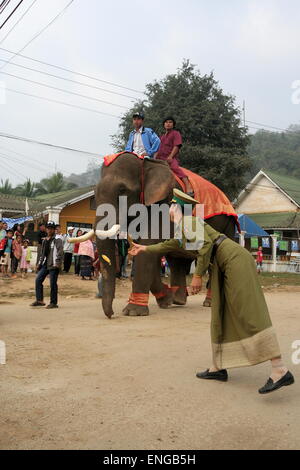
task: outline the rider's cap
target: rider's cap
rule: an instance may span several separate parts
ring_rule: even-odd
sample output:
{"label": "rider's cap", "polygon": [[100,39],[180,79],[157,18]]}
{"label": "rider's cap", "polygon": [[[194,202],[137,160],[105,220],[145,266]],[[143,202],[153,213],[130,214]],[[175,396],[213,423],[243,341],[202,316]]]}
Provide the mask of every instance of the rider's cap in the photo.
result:
{"label": "rider's cap", "polygon": [[143,119],[144,121],[144,117],[145,117],[143,113],[141,112],[138,112],[134,113],[132,117],[135,118]]}
{"label": "rider's cap", "polygon": [[173,189],[173,197],[171,203],[179,204],[179,205],[183,206],[186,204],[193,204],[191,205],[199,204],[199,202],[193,198],[182,191],[178,189]]}

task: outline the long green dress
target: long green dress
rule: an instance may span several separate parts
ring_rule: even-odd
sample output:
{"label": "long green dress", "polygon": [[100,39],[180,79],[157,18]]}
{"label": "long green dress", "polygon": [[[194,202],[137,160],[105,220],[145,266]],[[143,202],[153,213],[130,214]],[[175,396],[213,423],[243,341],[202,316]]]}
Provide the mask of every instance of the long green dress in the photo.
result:
{"label": "long green dress", "polygon": [[[275,332],[273,328],[264,296],[259,283],[254,259],[248,251],[235,242],[226,238],[218,247],[213,261],[211,281],[212,298],[211,339],[214,364],[220,369],[247,366],[257,364],[271,359],[280,356],[280,349]],[[176,254],[184,254],[188,257],[197,257],[197,262],[195,274],[204,275],[209,266],[214,242],[221,234],[204,222],[204,235],[203,246],[197,251],[186,250],[187,241],[194,241],[183,234],[181,239],[173,239],[154,245],[147,246],[147,251],[163,255],[169,253]]]}

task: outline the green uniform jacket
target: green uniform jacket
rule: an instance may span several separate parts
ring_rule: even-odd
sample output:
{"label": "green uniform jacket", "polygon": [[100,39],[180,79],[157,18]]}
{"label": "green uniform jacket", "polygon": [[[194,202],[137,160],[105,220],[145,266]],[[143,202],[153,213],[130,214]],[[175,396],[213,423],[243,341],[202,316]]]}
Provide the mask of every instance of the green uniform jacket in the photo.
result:
{"label": "green uniform jacket", "polygon": [[203,235],[204,240],[197,240],[204,243],[199,250],[191,250],[186,248],[187,243],[191,243],[195,241],[194,234],[189,237],[188,234],[191,229],[195,231],[196,217],[183,217],[183,226],[185,230],[182,231],[182,239],[175,238],[153,245],[148,245],[146,251],[149,252],[164,255],[168,253],[176,254],[190,258],[197,258],[197,263],[195,271],[195,275],[205,275],[209,265],[214,241],[220,236],[220,233],[204,222]]}

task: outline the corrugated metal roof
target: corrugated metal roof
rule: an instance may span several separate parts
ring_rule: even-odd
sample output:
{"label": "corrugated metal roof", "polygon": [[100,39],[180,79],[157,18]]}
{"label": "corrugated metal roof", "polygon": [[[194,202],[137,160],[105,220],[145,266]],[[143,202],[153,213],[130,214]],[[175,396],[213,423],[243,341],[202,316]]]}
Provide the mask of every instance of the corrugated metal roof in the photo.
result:
{"label": "corrugated metal roof", "polygon": [[300,179],[284,175],[278,174],[274,172],[267,170],[261,170],[276,184],[287,194],[300,206]]}
{"label": "corrugated metal roof", "polygon": [[265,229],[280,228],[296,229],[300,229],[300,212],[273,212],[271,213],[262,213],[248,214],[257,224]]}

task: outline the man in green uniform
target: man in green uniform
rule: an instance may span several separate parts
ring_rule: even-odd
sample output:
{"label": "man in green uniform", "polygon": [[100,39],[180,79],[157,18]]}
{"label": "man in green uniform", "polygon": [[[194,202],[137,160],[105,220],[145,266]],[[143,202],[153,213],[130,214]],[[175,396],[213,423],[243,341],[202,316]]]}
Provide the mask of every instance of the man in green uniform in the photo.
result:
{"label": "man in green uniform", "polygon": [[[197,221],[196,217],[183,217],[183,208],[185,204],[195,204],[199,202],[180,191],[174,188],[174,195],[170,209],[170,217],[177,227],[182,222],[182,237],[178,239],[174,238],[158,244],[148,246],[133,244],[130,254],[134,256],[143,251],[158,253],[162,255],[169,253],[185,253],[187,257],[197,257],[197,263],[189,290],[190,295],[197,294],[202,288],[202,278],[211,264],[212,276],[212,303],[211,336],[213,356],[213,366],[205,371],[197,374],[197,378],[224,381],[228,380],[227,368],[241,367],[258,364],[270,360],[272,369],[270,377],[264,386],[258,390],[263,395],[295,382],[293,376],[283,364],[276,334],[273,328],[263,293],[258,280],[255,263],[250,253],[235,242],[215,230],[209,225],[204,223],[202,239],[200,230],[196,228]],[[199,249],[189,249],[189,243],[200,243]]]}

